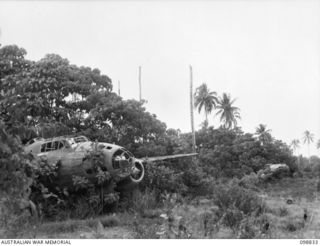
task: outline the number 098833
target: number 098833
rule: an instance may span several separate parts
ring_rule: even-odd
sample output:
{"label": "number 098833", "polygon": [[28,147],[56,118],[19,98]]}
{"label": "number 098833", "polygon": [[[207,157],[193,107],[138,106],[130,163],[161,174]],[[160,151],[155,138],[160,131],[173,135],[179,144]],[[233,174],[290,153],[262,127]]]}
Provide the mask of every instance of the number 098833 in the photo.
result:
{"label": "number 098833", "polygon": [[318,240],[300,240],[300,244],[305,245],[317,245],[318,244]]}

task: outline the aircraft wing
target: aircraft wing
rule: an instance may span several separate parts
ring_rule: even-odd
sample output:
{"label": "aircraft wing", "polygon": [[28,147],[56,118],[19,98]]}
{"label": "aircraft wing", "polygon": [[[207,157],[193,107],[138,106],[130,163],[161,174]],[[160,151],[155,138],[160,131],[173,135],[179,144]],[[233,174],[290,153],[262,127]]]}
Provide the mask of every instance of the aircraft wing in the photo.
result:
{"label": "aircraft wing", "polygon": [[180,154],[164,156],[152,157],[147,157],[140,159],[144,162],[152,162],[168,160],[180,158],[196,156],[199,154],[197,153],[191,153],[189,154]]}

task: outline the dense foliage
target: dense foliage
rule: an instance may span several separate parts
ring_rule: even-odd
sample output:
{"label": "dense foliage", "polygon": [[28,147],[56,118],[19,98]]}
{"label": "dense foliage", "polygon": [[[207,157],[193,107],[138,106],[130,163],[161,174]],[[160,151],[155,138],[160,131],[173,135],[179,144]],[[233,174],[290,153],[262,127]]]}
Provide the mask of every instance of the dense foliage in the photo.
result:
{"label": "dense foliage", "polygon": [[25,225],[30,214],[24,209],[32,209],[34,204],[29,202],[29,197],[31,193],[31,186],[33,182],[33,167],[34,163],[24,153],[19,138],[13,136],[8,133],[4,124],[0,120],[0,228],[5,228],[6,237],[14,237],[18,232],[18,226]]}
{"label": "dense foliage", "polygon": [[224,176],[229,177],[241,177],[252,172],[257,172],[269,163],[286,163],[290,168],[293,173],[296,169],[295,164],[295,159],[292,155],[291,151],[287,145],[281,141],[277,140],[273,140],[269,142],[263,142],[259,139],[248,133],[243,133],[240,129],[228,130],[221,128],[217,129],[211,128],[200,130],[197,135],[197,143],[200,148],[200,158],[203,169],[208,173],[216,177]]}
{"label": "dense foliage", "polygon": [[112,91],[111,78],[101,74],[99,70],[71,65],[68,60],[57,55],[51,54],[36,62],[25,60],[26,51],[14,45],[2,47],[0,51],[0,69],[1,87],[0,106],[1,118],[9,128],[12,133],[18,134],[23,143],[38,135],[48,137],[82,132],[93,140],[116,142],[130,148],[134,142],[142,142],[156,139],[165,132],[166,125],[155,118],[156,116],[146,112],[142,102],[138,102],[134,100],[123,100]]}
{"label": "dense foliage", "polygon": [[[192,151],[192,135],[190,133],[182,133],[179,130],[169,129],[155,115],[146,111],[144,101],[124,100],[112,92],[112,80],[106,75],[102,75],[99,70],[70,64],[68,60],[54,54],[47,55],[39,61],[30,61],[25,58],[27,51],[14,45],[0,48],[0,204],[3,210],[1,214],[16,214],[19,219],[22,212],[36,204],[38,214],[46,218],[82,217],[102,213],[105,204],[118,202],[119,194],[114,192],[115,181],[108,186],[108,191],[102,189],[103,186],[92,187],[89,182],[82,177],[72,177],[77,192],[71,194],[67,190],[61,190],[57,187],[49,187],[50,182],[57,175],[55,167],[49,166],[44,160],[31,160],[30,156],[24,155],[21,143],[23,144],[35,137],[51,137],[65,134],[82,134],[94,141],[116,143],[129,149],[136,157],[190,153]],[[268,163],[287,163],[293,173],[298,168],[295,166],[295,160],[288,145],[272,137],[262,124],[255,135],[243,132],[235,126],[239,108],[229,107],[233,102],[227,94],[217,101],[225,125],[216,129],[206,125],[196,133],[197,152],[199,152],[199,157],[146,165],[146,176],[139,189],[154,195],[154,201],[159,202],[164,194],[179,194],[181,197],[214,196],[224,213],[218,216],[230,216],[224,214],[237,213],[236,217],[242,215],[237,226],[239,227],[247,215],[253,212],[245,207],[259,207],[257,198],[246,192],[248,181]],[[109,172],[99,169],[98,153],[91,153],[91,159],[97,168],[97,177],[99,185],[111,180]],[[220,197],[214,188],[217,180],[224,179],[239,178],[239,184],[221,188],[225,197]],[[209,104],[216,101],[214,93],[207,93],[211,98],[201,97],[198,105],[200,111],[202,106],[205,108],[206,114],[213,110]],[[233,219],[223,219],[224,223],[229,225]],[[229,203],[236,203],[236,208],[230,208]],[[200,100],[201,98],[207,98],[207,105]],[[238,203],[244,199],[248,204]],[[1,223],[8,223],[2,219]],[[235,199],[228,201],[223,199]]]}

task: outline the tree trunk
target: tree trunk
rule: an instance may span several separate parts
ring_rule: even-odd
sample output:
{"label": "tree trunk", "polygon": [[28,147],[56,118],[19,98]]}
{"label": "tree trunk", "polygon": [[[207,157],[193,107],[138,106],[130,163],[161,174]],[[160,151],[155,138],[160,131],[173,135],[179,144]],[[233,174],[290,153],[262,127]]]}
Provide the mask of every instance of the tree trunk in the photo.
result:
{"label": "tree trunk", "polygon": [[308,142],[308,160],[310,166],[310,144]]}
{"label": "tree trunk", "polygon": [[139,66],[139,99],[140,103],[142,99],[141,84],[141,66]]}
{"label": "tree trunk", "polygon": [[194,107],[193,98],[193,80],[192,67],[190,64],[190,107],[191,121],[192,139],[192,151],[195,152],[196,152],[196,143],[195,138],[194,121],[194,116],[193,111]]}

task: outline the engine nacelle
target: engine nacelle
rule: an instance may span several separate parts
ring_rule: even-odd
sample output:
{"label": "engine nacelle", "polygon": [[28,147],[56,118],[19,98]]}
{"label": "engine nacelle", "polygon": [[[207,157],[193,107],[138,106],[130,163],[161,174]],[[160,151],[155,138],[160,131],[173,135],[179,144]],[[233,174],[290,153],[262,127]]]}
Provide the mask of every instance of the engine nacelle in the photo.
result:
{"label": "engine nacelle", "polygon": [[142,181],[144,177],[145,173],[144,165],[143,164],[141,160],[137,159],[135,159],[134,164],[132,168],[132,172],[130,176],[131,181],[134,183],[138,183]]}

